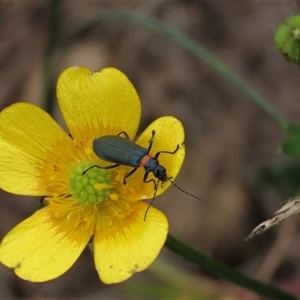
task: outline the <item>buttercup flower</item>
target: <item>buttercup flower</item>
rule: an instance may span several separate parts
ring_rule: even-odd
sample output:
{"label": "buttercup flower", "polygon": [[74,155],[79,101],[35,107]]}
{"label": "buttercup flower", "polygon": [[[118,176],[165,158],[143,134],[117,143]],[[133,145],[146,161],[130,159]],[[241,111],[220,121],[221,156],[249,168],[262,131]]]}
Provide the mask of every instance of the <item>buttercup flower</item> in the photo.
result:
{"label": "buttercup flower", "polygon": [[[17,103],[6,108],[0,114],[0,188],[11,193],[23,195],[42,196],[46,205],[11,230],[3,239],[0,246],[0,262],[13,269],[20,278],[34,282],[42,282],[56,278],[65,272],[72,266],[92,238],[95,265],[100,278],[105,284],[118,283],[147,268],[158,255],[166,239],[168,228],[168,220],[162,212],[151,206],[144,221],[144,217],[149,204],[142,200],[153,198],[154,188],[153,182],[143,183],[144,170],[140,168],[123,184],[124,175],[132,169],[124,166],[108,169],[93,168],[85,173],[83,172],[91,165],[107,166],[112,164],[97,158],[92,148],[92,143],[95,138],[107,135],[116,135],[123,131],[127,132],[131,140],[134,140],[140,119],[141,112],[140,101],[134,88],[126,76],[117,69],[107,68],[95,73],[84,67],[72,67],[67,69],[60,75],[57,85],[57,96],[61,110],[70,134],[66,133],[47,113],[38,107],[27,103]],[[161,150],[172,151],[179,145],[179,150],[174,154],[160,154],[159,161],[167,170],[168,177],[175,179],[180,169],[185,155],[184,140],[184,131],[182,125],[176,118],[168,116],[157,119],[134,141],[143,147],[148,148],[153,129],[155,133],[151,155]],[[171,183],[167,181],[162,187],[160,183],[156,195],[165,191]],[[153,174],[149,174],[148,179],[154,178]]]}

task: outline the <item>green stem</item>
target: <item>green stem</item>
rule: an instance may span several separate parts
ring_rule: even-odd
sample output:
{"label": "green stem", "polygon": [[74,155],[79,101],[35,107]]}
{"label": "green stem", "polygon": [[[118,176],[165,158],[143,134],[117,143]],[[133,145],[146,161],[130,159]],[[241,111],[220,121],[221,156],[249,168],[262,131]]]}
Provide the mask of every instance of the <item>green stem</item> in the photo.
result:
{"label": "green stem", "polygon": [[189,246],[178,240],[173,236],[169,234],[165,245],[172,251],[178,254],[188,260],[196,264],[202,268],[217,276],[253,291],[263,296],[267,297],[271,299],[286,300],[294,300],[299,299],[297,296],[290,294],[279,289],[269,284],[263,283],[259,281],[247,276],[242,273],[237,271],[214,259]]}
{"label": "green stem", "polygon": [[62,0],[53,0],[49,2],[48,38],[44,55],[44,94],[44,107],[50,115],[54,110],[55,89],[56,77],[56,72],[54,72],[53,54],[56,48],[58,42],[59,32],[61,17],[61,6]]}
{"label": "green stem", "polygon": [[270,103],[253,88],[232,71],[199,43],[185,34],[158,20],[151,17],[138,15],[129,11],[115,10],[106,10],[95,15],[87,21],[76,30],[73,33],[68,40],[67,43],[71,43],[87,31],[96,26],[101,22],[107,22],[114,21],[137,24],[149,29],[163,36],[167,36],[201,60],[207,64],[213,69],[237,87],[266,113],[276,121],[284,128],[288,122],[284,116]]}

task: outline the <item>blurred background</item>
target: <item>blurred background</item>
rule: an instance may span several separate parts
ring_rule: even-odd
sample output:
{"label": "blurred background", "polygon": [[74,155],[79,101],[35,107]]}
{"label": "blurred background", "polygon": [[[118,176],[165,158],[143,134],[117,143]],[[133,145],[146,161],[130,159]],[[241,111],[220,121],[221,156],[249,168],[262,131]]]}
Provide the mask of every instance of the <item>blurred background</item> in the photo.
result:
{"label": "blurred background", "polygon": [[[294,293],[300,293],[299,263],[300,259],[298,221],[298,215],[259,236],[245,243],[244,238],[261,222],[272,217],[286,199],[297,194],[300,177],[300,163],[280,154],[278,148],[284,136],[283,130],[234,86],[172,41],[139,26],[116,22],[103,23],[88,31],[66,48],[65,43],[72,31],[94,14],[109,8],[125,9],[145,15],[152,16],[186,33],[202,44],[255,88],[292,122],[300,124],[300,73],[297,67],[287,62],[274,46],[273,37],[276,28],[290,16],[299,13],[300,2],[294,1],[261,2],[161,1],[148,1],[109,2],[101,1],[61,2],[38,1],[34,2],[0,2],[0,109],[15,102],[24,101],[45,107],[45,98],[55,96],[55,89],[45,87],[45,79],[54,80],[63,69],[71,65],[86,66],[96,71],[108,66],[118,67],[131,79],[142,101],[142,119],[140,131],[156,118],[165,115],[175,115],[185,125],[187,155],[181,172],[176,181],[178,185],[201,198],[201,203],[172,187],[155,201],[155,206],[161,209],[169,218],[171,234],[204,252],[253,277],[276,284]],[[0,299],[70,299],[74,298],[91,299],[250,299],[259,299],[241,288],[215,278],[166,249],[149,269],[120,284],[107,286],[99,281],[90,251],[86,249],[74,266],[60,278],[47,283],[35,284],[24,281],[15,276],[12,270],[0,265]],[[0,191],[0,238],[2,239],[9,230],[40,207],[37,198],[15,196]],[[57,104],[54,100],[54,118],[63,124]]]}

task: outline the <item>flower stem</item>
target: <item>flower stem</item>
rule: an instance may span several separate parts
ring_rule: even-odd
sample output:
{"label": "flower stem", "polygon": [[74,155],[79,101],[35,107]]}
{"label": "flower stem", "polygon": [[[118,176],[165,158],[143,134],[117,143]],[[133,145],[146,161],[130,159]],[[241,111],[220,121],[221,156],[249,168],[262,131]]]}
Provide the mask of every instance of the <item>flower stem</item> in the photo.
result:
{"label": "flower stem", "polygon": [[252,87],[212,54],[199,43],[185,34],[176,29],[152,17],[139,15],[130,11],[118,10],[111,10],[106,10],[93,16],[74,31],[67,41],[67,43],[71,43],[87,31],[96,26],[101,22],[107,22],[114,21],[137,24],[149,29],[159,34],[170,38],[191,53],[208,65],[242,91],[254,103],[284,128],[288,122],[284,116],[269,102]]}
{"label": "flower stem", "polygon": [[240,272],[235,270],[216,260],[211,257],[206,255],[186,244],[177,239],[173,236],[169,234],[165,245],[167,248],[188,260],[196,264],[202,268],[217,276],[253,291],[261,295],[272,299],[285,300],[293,299],[294,300],[298,299],[298,297],[283,291],[282,290],[271,285],[254,279],[247,276]]}
{"label": "flower stem", "polygon": [[53,55],[57,45],[59,38],[60,27],[61,19],[61,8],[62,0],[53,0],[49,2],[48,30],[48,34],[47,43],[45,48],[44,59],[43,74],[44,72],[43,80],[44,78],[44,107],[49,114],[53,113],[54,109],[55,101],[54,103],[55,95],[55,86],[57,74],[54,72],[55,64],[53,61]]}

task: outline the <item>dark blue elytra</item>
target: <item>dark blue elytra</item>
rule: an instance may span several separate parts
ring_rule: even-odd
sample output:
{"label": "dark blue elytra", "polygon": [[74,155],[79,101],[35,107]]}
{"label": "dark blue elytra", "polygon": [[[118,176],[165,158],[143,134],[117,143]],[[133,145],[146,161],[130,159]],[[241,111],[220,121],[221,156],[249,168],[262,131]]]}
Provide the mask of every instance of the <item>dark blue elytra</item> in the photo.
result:
{"label": "dark blue elytra", "polygon": [[132,167],[140,167],[140,162],[143,157],[148,154],[148,150],[138,145],[127,139],[122,138],[119,136],[109,135],[98,138],[93,141],[93,149],[97,156],[103,160],[121,165]]}

